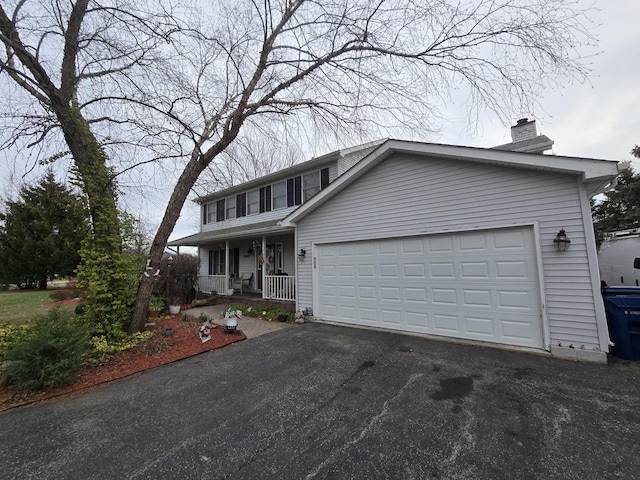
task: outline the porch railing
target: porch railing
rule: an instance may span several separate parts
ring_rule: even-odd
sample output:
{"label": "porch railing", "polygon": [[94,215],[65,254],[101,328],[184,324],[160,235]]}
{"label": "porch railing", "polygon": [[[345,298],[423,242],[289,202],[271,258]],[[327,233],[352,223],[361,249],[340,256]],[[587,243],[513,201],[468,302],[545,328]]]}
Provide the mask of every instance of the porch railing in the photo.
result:
{"label": "porch railing", "polygon": [[[263,298],[276,300],[295,301],[295,282],[296,276],[275,275],[265,276],[263,284]],[[198,286],[199,290],[205,293],[217,292],[220,295],[225,295],[230,286],[226,275],[202,275],[198,277]]]}
{"label": "porch railing", "polygon": [[229,287],[227,277],[224,275],[208,275],[204,276],[198,276],[198,282],[199,290],[205,293],[210,293],[215,292],[221,295],[225,295]]}
{"label": "porch railing", "polygon": [[275,275],[265,276],[265,279],[263,293],[263,297],[269,299],[291,301],[295,301],[295,282],[296,278],[295,276]]}

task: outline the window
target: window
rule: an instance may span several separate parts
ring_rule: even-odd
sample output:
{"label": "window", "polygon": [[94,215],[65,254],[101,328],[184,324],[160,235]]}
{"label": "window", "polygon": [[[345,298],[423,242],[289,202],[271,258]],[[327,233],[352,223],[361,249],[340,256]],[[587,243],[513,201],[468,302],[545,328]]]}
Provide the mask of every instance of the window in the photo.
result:
{"label": "window", "polygon": [[202,212],[203,216],[202,220],[203,224],[212,223],[216,221],[216,205],[213,201],[212,203],[202,204]]}
{"label": "window", "polygon": [[[226,253],[224,249],[218,249],[216,250],[209,250],[209,265],[208,267],[209,275],[226,275],[226,262],[225,264],[226,257]],[[229,249],[229,273],[239,274],[239,268],[240,252],[239,248]]]}
{"label": "window", "polygon": [[286,180],[281,182],[275,183],[272,186],[272,197],[273,201],[272,205],[274,210],[284,208],[287,206],[287,184]]}
{"label": "window", "polygon": [[209,275],[222,275],[226,273],[225,264],[225,259],[226,257],[225,250],[209,250]]}
{"label": "window", "polygon": [[636,269],[640,269],[640,258],[635,258],[634,261],[633,268]]}
{"label": "window", "polygon": [[317,193],[320,191],[321,187],[320,177],[320,173],[321,172],[317,171],[312,173],[304,175],[303,180],[303,185],[304,201],[307,201]]}
{"label": "window", "polygon": [[248,192],[247,195],[247,214],[250,215],[256,214],[260,212],[260,190],[256,189]]}
{"label": "window", "polygon": [[236,218],[236,197],[228,197],[225,199],[226,205],[226,219],[231,219]]}

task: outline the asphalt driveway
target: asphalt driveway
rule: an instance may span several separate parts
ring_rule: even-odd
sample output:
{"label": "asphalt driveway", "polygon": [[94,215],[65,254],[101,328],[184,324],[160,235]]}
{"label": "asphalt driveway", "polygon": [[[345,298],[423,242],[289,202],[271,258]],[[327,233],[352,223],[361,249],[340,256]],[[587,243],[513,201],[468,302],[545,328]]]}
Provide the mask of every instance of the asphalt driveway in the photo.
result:
{"label": "asphalt driveway", "polygon": [[0,477],[10,479],[134,478],[139,479],[421,479],[436,478],[459,479],[591,479],[640,477],[640,367],[636,364],[588,365],[523,354],[430,341],[413,337],[318,324],[308,324],[271,333],[117,382],[91,393],[0,414]]}

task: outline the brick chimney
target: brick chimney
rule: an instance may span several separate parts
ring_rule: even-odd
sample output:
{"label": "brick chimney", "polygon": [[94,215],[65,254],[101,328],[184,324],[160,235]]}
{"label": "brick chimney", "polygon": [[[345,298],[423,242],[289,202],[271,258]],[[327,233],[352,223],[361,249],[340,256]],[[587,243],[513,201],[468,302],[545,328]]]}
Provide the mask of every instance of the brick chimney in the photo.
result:
{"label": "brick chimney", "polygon": [[537,137],[538,135],[535,120],[530,120],[527,118],[524,118],[517,120],[516,125],[511,127],[511,135],[513,143],[529,140]]}

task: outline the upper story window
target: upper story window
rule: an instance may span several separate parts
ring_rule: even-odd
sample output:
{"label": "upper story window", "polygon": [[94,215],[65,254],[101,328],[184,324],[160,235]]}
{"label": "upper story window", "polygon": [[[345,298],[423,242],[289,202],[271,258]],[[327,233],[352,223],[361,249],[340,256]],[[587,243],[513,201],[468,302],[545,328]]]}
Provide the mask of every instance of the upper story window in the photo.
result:
{"label": "upper story window", "polygon": [[321,190],[320,171],[316,171],[309,174],[305,174],[303,177],[303,187],[304,201],[307,201],[317,193]]}
{"label": "upper story window", "polygon": [[237,197],[233,196],[232,197],[228,197],[225,199],[226,205],[226,219],[231,219],[236,218],[236,198]]}
{"label": "upper story window", "polygon": [[204,204],[202,206],[203,224],[212,223],[216,221],[216,205],[214,201],[210,203]]}
{"label": "upper story window", "polygon": [[247,214],[250,215],[256,214],[260,212],[260,190],[256,189],[248,192],[247,195]]}
{"label": "upper story window", "polygon": [[284,208],[287,206],[287,184],[286,180],[281,182],[275,183],[272,186],[272,205],[274,210]]}
{"label": "upper story window", "polygon": [[329,168],[324,168],[303,175],[294,177],[278,182],[209,203],[203,205],[202,220],[203,224],[228,220],[298,205],[309,200],[321,190],[329,185]]}

